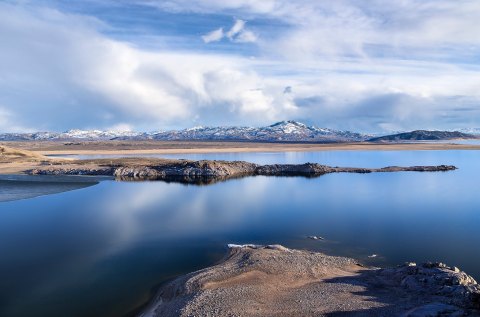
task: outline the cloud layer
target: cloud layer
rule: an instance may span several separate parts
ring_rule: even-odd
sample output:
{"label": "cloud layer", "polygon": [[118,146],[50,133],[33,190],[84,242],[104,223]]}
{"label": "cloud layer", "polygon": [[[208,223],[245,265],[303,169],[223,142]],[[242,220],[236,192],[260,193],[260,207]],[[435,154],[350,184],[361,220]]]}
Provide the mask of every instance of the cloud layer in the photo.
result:
{"label": "cloud layer", "polygon": [[[407,0],[386,5],[381,1],[372,1],[367,8],[356,1],[222,1],[158,1],[148,0],[135,5],[139,18],[135,25],[122,22],[129,11],[103,16],[93,2],[67,12],[61,1],[0,3],[0,130],[63,130],[71,128],[105,128],[122,126],[140,130],[188,127],[196,124],[227,125],[259,125],[285,119],[298,119],[321,126],[370,132],[419,128],[441,129],[480,126],[480,69],[479,65],[480,39],[476,31],[476,23],[480,17],[480,4],[475,1],[421,1]],[[125,4],[119,1],[104,1],[101,5],[122,8]],[[155,14],[162,15],[164,25],[156,25]],[[180,24],[168,29],[176,20]],[[187,28],[186,21],[195,21]]]}

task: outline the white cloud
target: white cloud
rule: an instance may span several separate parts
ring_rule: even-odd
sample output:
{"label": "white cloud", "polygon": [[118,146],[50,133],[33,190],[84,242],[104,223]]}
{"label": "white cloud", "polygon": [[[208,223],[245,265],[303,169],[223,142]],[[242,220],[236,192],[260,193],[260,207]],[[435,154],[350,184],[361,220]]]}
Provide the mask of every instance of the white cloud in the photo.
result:
{"label": "white cloud", "polygon": [[240,19],[236,19],[233,25],[228,32],[224,33],[223,28],[220,28],[202,36],[202,38],[205,43],[216,42],[221,40],[224,38],[228,38],[230,41],[238,43],[252,43],[257,41],[257,37],[252,31],[244,29],[246,22]]}
{"label": "white cloud", "polygon": [[231,28],[226,34],[227,37],[231,39],[238,34],[244,29],[245,25],[245,21],[238,19],[237,19],[234,24]]}
{"label": "white cloud", "polygon": [[231,0],[227,1],[209,0],[192,0],[194,1],[186,0],[143,0],[142,3],[148,5],[156,7],[165,10],[176,12],[189,12],[212,13],[224,10],[236,10],[266,14],[273,11],[277,5],[278,0]]}
{"label": "white cloud", "polygon": [[223,28],[219,28],[206,34],[202,36],[203,41],[206,43],[215,42],[219,41],[224,37],[224,33]]}
{"label": "white cloud", "polygon": [[[271,40],[262,42],[264,50],[292,59],[311,58],[327,55],[332,56],[343,55],[364,57],[379,49],[386,50],[391,54],[405,54],[407,58],[429,55],[442,58],[447,54],[475,55],[480,44],[480,37],[478,37],[478,21],[480,17],[480,2],[468,0],[451,1],[447,0],[409,0],[389,2],[374,0],[367,2],[352,0],[320,1],[300,0],[296,1],[284,0],[269,0],[261,1],[239,0],[228,1],[198,0],[189,1],[183,0],[156,1],[150,0],[149,4],[164,9],[174,8],[178,11],[224,14],[241,14],[250,18],[277,20],[287,26],[276,30],[269,29],[269,33],[264,35]],[[253,37],[245,35],[246,39]],[[477,48],[472,52],[472,46]]]}
{"label": "white cloud", "polygon": [[244,30],[238,34],[234,39],[235,42],[242,43],[253,43],[257,41],[257,37],[253,32],[246,30]]}
{"label": "white cloud", "polygon": [[108,126],[106,130],[111,131],[115,131],[124,132],[129,131],[129,132],[134,130],[134,128],[131,124],[123,123],[119,123],[109,127]]}
{"label": "white cloud", "polygon": [[0,107],[0,132],[18,132],[25,131],[25,129],[21,127],[15,125],[14,119],[12,113],[4,108]]}
{"label": "white cloud", "polygon": [[27,125],[32,124],[34,129],[44,122],[61,130],[77,127],[93,126],[110,127],[118,122],[146,129],[153,129],[180,123],[188,126],[188,120],[200,114],[208,116],[210,111],[219,115],[218,122],[223,121],[220,116],[233,116],[240,120],[252,112],[251,102],[259,107],[259,113],[266,107],[272,107],[272,96],[266,95],[250,96],[249,91],[263,85],[263,78],[257,75],[247,59],[215,54],[210,55],[191,53],[145,51],[125,43],[110,39],[96,30],[97,25],[80,16],[68,15],[52,10],[28,10],[5,5],[0,12],[1,41],[8,47],[0,51],[0,64],[3,78],[18,94],[12,95],[12,89],[5,86],[0,86],[1,98],[7,108],[17,115],[24,114],[20,120]]}
{"label": "white cloud", "polygon": [[[233,45],[237,42],[257,42],[259,54],[251,58],[227,51],[208,53],[187,49],[180,51],[164,45],[161,49],[149,50],[113,38],[103,31],[109,27],[95,18],[42,9],[0,4],[0,105],[0,128],[12,130],[27,126],[40,130],[91,127],[106,128],[121,124],[122,129],[148,130],[191,125],[195,119],[200,124],[266,124],[278,119],[307,119],[321,126],[368,130],[408,127],[478,125],[480,94],[480,68],[474,63],[461,60],[462,56],[478,52],[480,43],[475,26],[479,18],[476,2],[464,2],[456,6],[447,1],[417,1],[409,0],[383,5],[374,1],[368,10],[359,6],[358,2],[343,0],[333,2],[301,1],[219,1],[192,2],[188,10],[202,12],[223,12],[236,9],[245,14],[245,20],[236,19],[231,29],[217,29],[203,36],[205,43],[229,39],[222,44]],[[269,34],[253,22],[260,18],[276,19],[283,27],[269,29]],[[173,10],[181,10],[183,1],[169,1],[156,5]],[[294,93],[283,94],[286,86],[291,86]]]}

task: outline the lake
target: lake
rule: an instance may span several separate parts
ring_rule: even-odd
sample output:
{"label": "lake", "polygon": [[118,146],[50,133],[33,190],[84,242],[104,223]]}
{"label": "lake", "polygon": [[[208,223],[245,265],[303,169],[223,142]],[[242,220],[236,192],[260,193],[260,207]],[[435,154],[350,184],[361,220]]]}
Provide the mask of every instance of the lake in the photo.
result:
{"label": "lake", "polygon": [[[401,264],[406,261],[440,261],[459,267],[480,280],[480,255],[478,251],[480,215],[478,187],[480,176],[480,151],[328,151],[320,152],[195,154],[185,155],[161,155],[172,158],[243,160],[258,163],[296,163],[315,162],[334,166],[379,167],[391,165],[425,165],[452,164],[460,168],[456,171],[431,173],[408,172],[365,174],[330,174],[316,178],[288,177],[250,177],[202,186],[160,182],[125,182],[97,179],[39,179],[7,177],[0,179],[0,190],[4,197],[0,205],[0,317],[50,316],[129,316],[150,299],[159,284],[176,276],[214,264],[225,255],[227,243],[279,243],[289,247],[322,251],[331,254],[355,257],[367,264],[380,266]],[[319,235],[326,239],[321,241],[308,239],[307,235]]]}

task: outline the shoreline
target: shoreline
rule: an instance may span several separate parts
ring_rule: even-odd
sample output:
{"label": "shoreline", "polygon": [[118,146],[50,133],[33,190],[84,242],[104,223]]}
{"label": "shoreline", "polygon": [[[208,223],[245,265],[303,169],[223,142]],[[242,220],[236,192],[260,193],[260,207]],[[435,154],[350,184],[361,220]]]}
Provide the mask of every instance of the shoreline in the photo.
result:
{"label": "shoreline", "polygon": [[472,277],[455,267],[450,267],[442,263],[427,263],[420,265],[413,263],[406,263],[395,268],[383,268],[367,267],[350,258],[331,256],[318,252],[303,250],[288,249],[280,245],[229,245],[229,251],[221,262],[201,270],[183,275],[162,285],[156,295],[138,317],[174,316],[327,316],[341,314],[352,314],[364,316],[477,316],[480,312],[480,286]]}
{"label": "shoreline", "polygon": [[38,142],[6,142],[0,143],[10,147],[31,151],[40,155],[57,155],[61,156],[76,155],[114,155],[118,156],[125,155],[129,156],[136,155],[189,154],[230,153],[248,153],[263,152],[267,153],[292,152],[335,151],[402,151],[429,150],[433,151],[440,150],[480,150],[480,145],[455,143],[453,139],[450,143],[376,143],[368,142],[346,143],[271,143],[249,142],[226,142],[204,141],[143,141],[139,142],[125,141],[86,141],[73,143],[69,142],[52,141]]}
{"label": "shoreline", "polygon": [[323,165],[316,163],[292,164],[258,164],[242,161],[166,159],[141,157],[101,159],[72,159],[50,158],[31,151],[15,148],[0,146],[0,174],[56,175],[112,176],[119,180],[160,180],[164,181],[204,185],[235,178],[239,178],[251,176],[290,176],[317,177],[332,173],[377,173],[411,171],[416,172],[440,172],[455,171],[457,167],[450,165],[420,166],[390,166],[378,168],[343,167]]}

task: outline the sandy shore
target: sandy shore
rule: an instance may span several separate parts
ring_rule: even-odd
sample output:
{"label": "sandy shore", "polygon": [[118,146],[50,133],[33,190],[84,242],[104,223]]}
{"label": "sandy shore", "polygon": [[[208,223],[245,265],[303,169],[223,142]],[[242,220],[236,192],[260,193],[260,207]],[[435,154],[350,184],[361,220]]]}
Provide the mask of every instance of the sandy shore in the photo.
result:
{"label": "sandy shore", "polygon": [[457,268],[447,266],[441,263],[418,265],[411,263],[388,269],[366,268],[353,259],[329,256],[321,253],[289,249],[279,246],[232,245],[227,257],[217,265],[182,276],[161,287],[156,297],[140,317],[197,316],[409,316],[479,316],[480,300],[480,287],[475,280]]}
{"label": "sandy shore", "polygon": [[212,153],[264,152],[288,152],[311,151],[369,151],[374,150],[391,151],[414,150],[480,150],[480,145],[455,144],[453,140],[451,143],[369,143],[365,142],[353,143],[340,143],[320,144],[298,143],[267,143],[245,142],[207,142],[181,141],[177,142],[171,141],[143,141],[135,142],[131,141],[77,142],[50,142],[5,142],[4,144],[11,147],[32,151],[44,155],[144,155]]}

